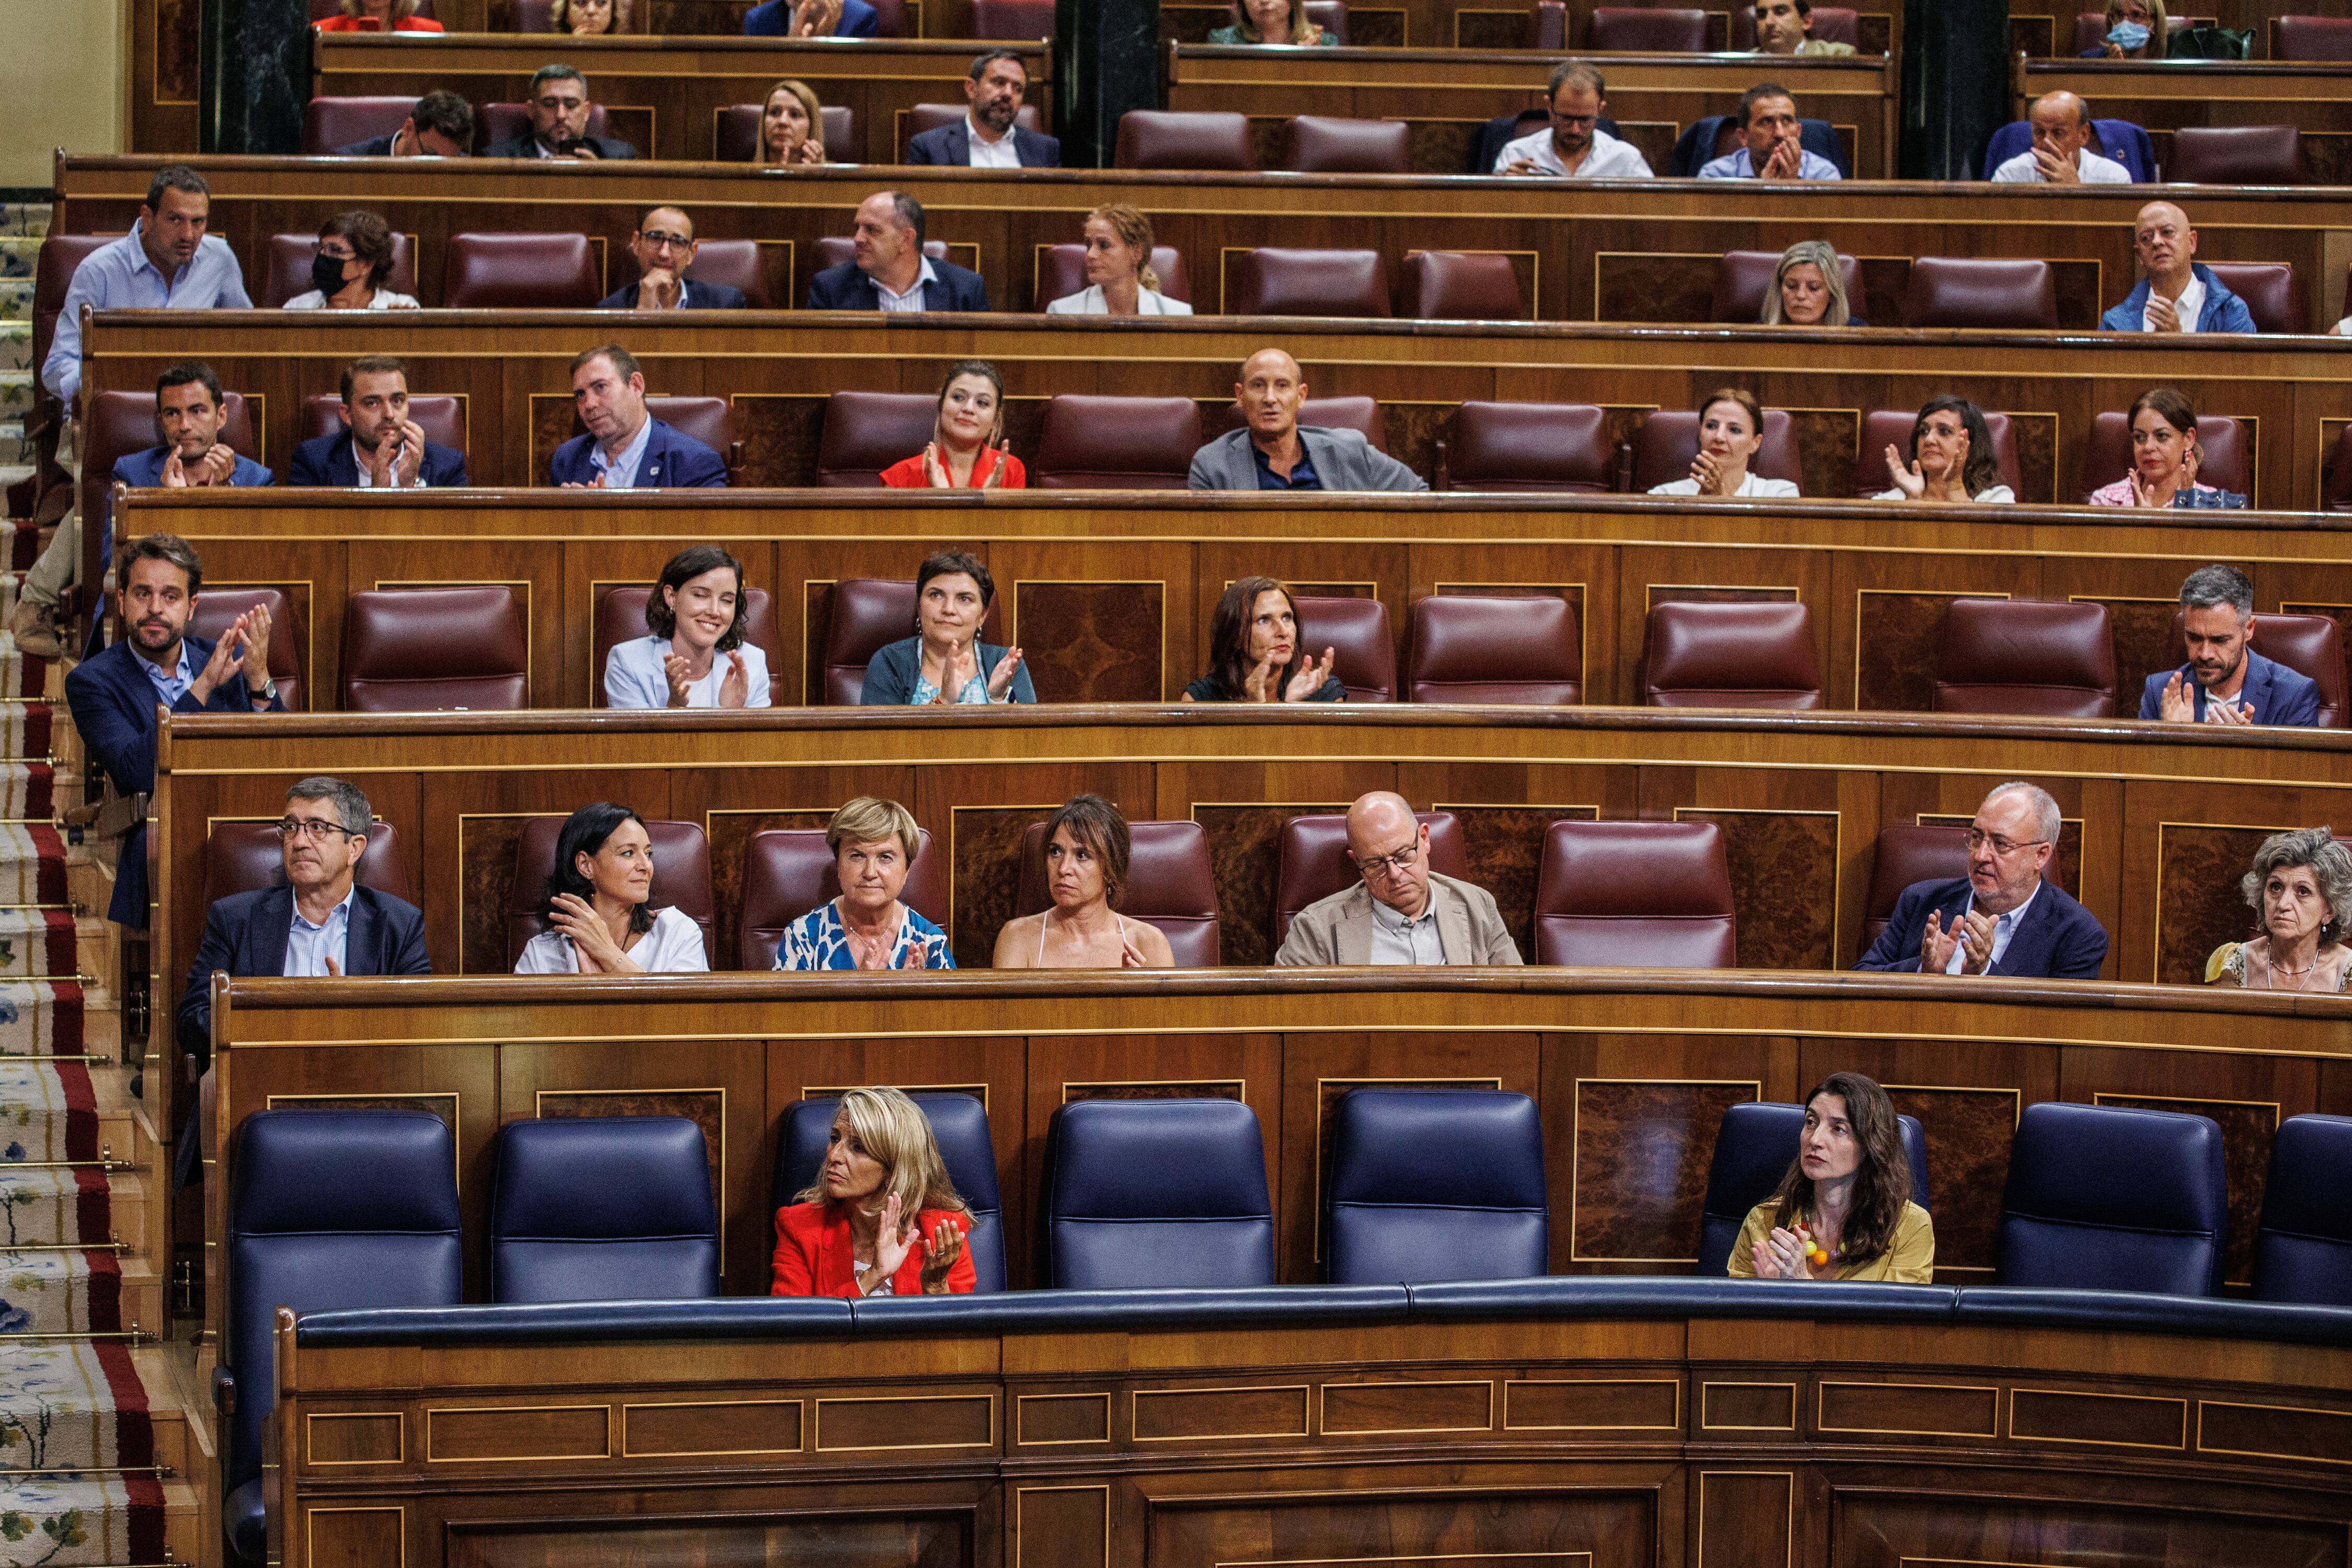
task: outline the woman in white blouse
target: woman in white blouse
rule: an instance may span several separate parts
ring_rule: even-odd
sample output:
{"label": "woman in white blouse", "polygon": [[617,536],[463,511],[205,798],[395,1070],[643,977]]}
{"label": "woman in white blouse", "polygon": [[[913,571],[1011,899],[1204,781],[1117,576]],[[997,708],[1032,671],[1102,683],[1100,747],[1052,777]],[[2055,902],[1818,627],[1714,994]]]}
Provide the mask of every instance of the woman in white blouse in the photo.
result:
{"label": "woman in white blouse", "polygon": [[744,637],[747,608],[742,563],[719,545],[698,545],[678,552],[665,566],[646,605],[645,617],[649,636],[614,644],[608,653],[604,676],[606,701],[613,709],[765,708],[771,706],[771,684],[763,650]]}
{"label": "woman in white blouse", "polygon": [[1754,396],[1743,389],[1726,387],[1713,393],[1700,405],[1700,442],[1688,477],[1653,487],[1650,494],[1738,498],[1795,498],[1801,492],[1793,482],[1758,476],[1748,469],[1762,443],[1761,414]]}
{"label": "woman in white blouse", "polygon": [[336,215],[320,226],[312,268],[313,289],[288,300],[282,308],[289,310],[387,310],[420,308],[416,298],[384,288],[394,262],[394,236],[386,220],[370,212],[355,211]]}
{"label": "woman in white blouse", "polygon": [[1150,263],[1155,238],[1149,219],[1140,211],[1124,205],[1095,208],[1083,224],[1087,289],[1052,301],[1045,307],[1047,313],[1124,316],[1191,316],[1191,305],[1160,293],[1160,279]]}
{"label": "woman in white blouse", "polygon": [[1970,401],[1946,394],[1930,399],[1921,409],[1913,427],[1907,454],[1890,444],[1884,454],[1894,488],[1877,494],[1874,499],[1887,501],[2007,504],[2016,500],[2012,489],[2000,482],[1990,428],[1981,411]]}
{"label": "woman in white blouse", "polygon": [[587,973],[625,974],[708,971],[709,960],[698,922],[674,907],[653,911],[647,905],[654,872],[649,833],[635,812],[616,804],[600,801],[578,809],[560,831],[543,916],[551,928],[530,940],[514,971],[524,974]]}

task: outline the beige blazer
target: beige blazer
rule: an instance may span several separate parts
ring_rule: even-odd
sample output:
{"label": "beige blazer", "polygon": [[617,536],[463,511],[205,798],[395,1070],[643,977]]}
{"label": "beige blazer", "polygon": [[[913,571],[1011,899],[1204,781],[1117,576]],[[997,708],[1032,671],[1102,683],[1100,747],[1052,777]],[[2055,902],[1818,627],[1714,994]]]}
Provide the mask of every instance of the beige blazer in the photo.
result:
{"label": "beige blazer", "polygon": [[[1275,962],[1281,966],[1361,966],[1370,963],[1374,925],[1371,898],[1362,882],[1311,904],[1295,917]],[[1442,951],[1447,965],[1518,965],[1523,963],[1492,896],[1480,886],[1432,872],[1430,881]]]}

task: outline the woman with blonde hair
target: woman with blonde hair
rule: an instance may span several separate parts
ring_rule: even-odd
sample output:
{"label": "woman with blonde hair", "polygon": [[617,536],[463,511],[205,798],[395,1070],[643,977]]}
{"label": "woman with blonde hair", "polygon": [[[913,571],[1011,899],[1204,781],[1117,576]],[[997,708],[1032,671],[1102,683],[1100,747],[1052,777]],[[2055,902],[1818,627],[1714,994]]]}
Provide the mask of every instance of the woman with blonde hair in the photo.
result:
{"label": "woman with blonde hair", "polygon": [[629,31],[633,0],[551,0],[551,17],[553,31],[577,37],[618,35]]}
{"label": "woman with blonde hair", "polygon": [[763,164],[821,164],[828,161],[824,141],[822,106],[814,91],[801,80],[787,79],[776,82],[763,101],[755,162]]}
{"label": "woman with blonde hair", "polygon": [[1780,257],[1771,288],[1767,291],[1759,320],[1761,324],[1840,327],[1867,324],[1853,315],[1843,269],[1833,246],[1824,240],[1807,240],[1790,245]]}
{"label": "woman with blonde hair", "polygon": [[315,21],[312,26],[318,32],[391,32],[439,34],[445,30],[441,22],[415,16],[419,0],[341,0],[341,15]]}
{"label": "woman with blonde hair", "polygon": [[964,1240],[971,1217],[948,1174],[931,1127],[919,1107],[896,1088],[851,1089],[842,1096],[817,1180],[774,1216],[778,1241],[772,1258],[772,1295],[835,1297],[970,1293],[977,1288],[973,1265]]}
{"label": "woman with blonde hair", "polygon": [[835,811],[827,826],[826,845],[835,858],[839,896],[821,904],[786,928],[777,948],[772,967],[785,971],[954,969],[945,932],[900,900],[904,884],[920,850],[920,831],[910,811],[896,801],[869,796],[852,799]]}
{"label": "woman with blonde hair", "polygon": [[1236,23],[1212,30],[1206,41],[1213,45],[1297,45],[1313,47],[1337,46],[1337,37],[1307,19],[1304,0],[1238,0]]}
{"label": "woman with blonde hair", "polygon": [[1047,303],[1046,313],[1126,316],[1190,316],[1192,306],[1161,293],[1161,280],[1150,262],[1156,240],[1149,218],[1137,208],[1121,205],[1098,207],[1088,215],[1083,226],[1087,289]]}
{"label": "woman with blonde hair", "polygon": [[2163,0],[2109,0],[2105,9],[2105,33],[2101,46],[2084,52],[2083,58],[2126,58],[2163,60],[2168,57],[2170,37],[2168,18]]}

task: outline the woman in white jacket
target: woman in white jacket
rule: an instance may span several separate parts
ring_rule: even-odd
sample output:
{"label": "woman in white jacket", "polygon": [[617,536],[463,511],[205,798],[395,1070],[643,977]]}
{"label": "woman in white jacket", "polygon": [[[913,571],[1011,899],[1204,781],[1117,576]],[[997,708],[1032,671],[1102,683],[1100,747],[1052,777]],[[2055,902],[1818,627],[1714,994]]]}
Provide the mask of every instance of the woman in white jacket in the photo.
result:
{"label": "woman in white jacket", "polygon": [[1123,316],[1191,316],[1191,305],[1161,293],[1160,279],[1150,262],[1155,241],[1150,220],[1140,211],[1122,205],[1097,208],[1088,215],[1084,226],[1086,289],[1046,304],[1046,313]]}

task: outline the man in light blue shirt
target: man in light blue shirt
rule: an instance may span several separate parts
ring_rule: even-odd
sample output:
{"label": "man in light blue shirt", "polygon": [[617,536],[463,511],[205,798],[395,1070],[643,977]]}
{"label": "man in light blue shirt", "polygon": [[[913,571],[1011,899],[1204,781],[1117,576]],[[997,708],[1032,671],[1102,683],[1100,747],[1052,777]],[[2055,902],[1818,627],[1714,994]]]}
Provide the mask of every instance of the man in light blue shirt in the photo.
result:
{"label": "man in light blue shirt", "polygon": [[1742,96],[1739,113],[1746,138],[1745,147],[1707,163],[1698,170],[1698,179],[1755,179],[1776,182],[1835,181],[1842,177],[1834,163],[1801,148],[1801,122],[1791,93],[1777,83],[1756,84]]}
{"label": "man in light blue shirt", "polygon": [[251,308],[237,259],[225,240],[208,234],[209,189],[202,176],[185,165],[171,164],[157,172],[131,234],[90,254],[78,266],[66,294],[42,374],[43,385],[67,404],[74,402],[80,384],[80,310],[85,304],[92,310]]}

